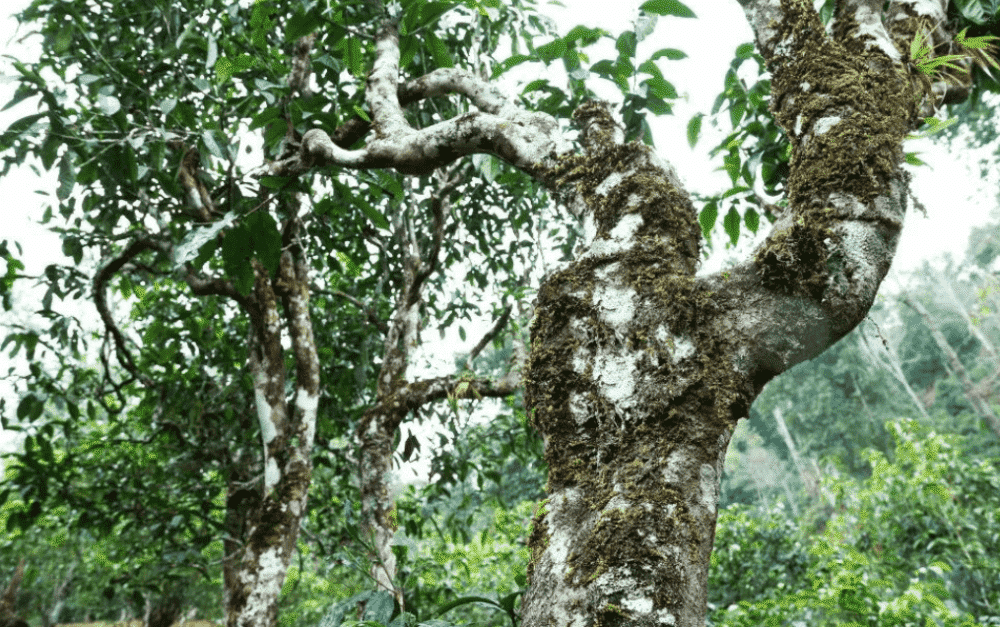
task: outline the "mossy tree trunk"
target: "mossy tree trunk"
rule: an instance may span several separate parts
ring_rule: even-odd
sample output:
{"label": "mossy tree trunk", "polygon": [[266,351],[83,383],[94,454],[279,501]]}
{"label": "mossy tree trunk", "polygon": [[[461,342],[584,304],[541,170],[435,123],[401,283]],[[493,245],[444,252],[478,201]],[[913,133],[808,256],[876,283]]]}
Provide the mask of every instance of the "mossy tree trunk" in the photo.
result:
{"label": "mossy tree trunk", "polygon": [[853,329],[867,313],[892,260],[905,213],[909,178],[903,167],[902,139],[919,123],[917,112],[930,84],[911,69],[903,52],[923,19],[902,16],[884,26],[867,1],[841,2],[832,36],[826,33],[810,2],[795,0],[746,0],[744,6],[773,79],[771,109],[791,140],[789,207],[752,258],[726,272],[696,278],[701,234],[692,204],[673,170],[640,144],[625,144],[606,110],[594,104],[577,112],[587,153],[562,160],[549,173],[585,222],[585,247],[573,264],[545,280],[538,296],[525,392],[535,425],[545,437],[550,496],[535,518],[531,541],[530,587],[523,604],[524,625],[704,625],[709,561],[714,540],[720,479],[730,435],[766,382],[796,364],[816,356]]}

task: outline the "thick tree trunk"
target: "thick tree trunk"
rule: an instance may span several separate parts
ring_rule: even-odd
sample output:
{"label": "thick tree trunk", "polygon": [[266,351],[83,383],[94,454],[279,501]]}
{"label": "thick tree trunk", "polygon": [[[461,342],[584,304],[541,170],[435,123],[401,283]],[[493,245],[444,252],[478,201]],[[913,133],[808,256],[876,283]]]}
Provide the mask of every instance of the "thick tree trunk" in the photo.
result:
{"label": "thick tree trunk", "polygon": [[[277,619],[277,598],[283,584],[305,512],[312,471],[312,455],[319,390],[319,366],[309,311],[309,286],[307,265],[287,251],[282,254],[277,275],[272,279],[260,263],[253,261],[256,276],[253,297],[249,302],[254,341],[250,351],[249,368],[254,377],[257,416],[263,440],[264,462],[263,490],[257,511],[251,519],[247,539],[234,574],[225,592],[227,626],[232,627],[273,627]],[[277,298],[282,299],[295,359],[295,398],[290,402],[285,395],[286,376]]]}
{"label": "thick tree trunk", "polygon": [[738,417],[745,416],[755,389],[746,373],[733,366],[736,346],[705,324],[720,313],[709,288],[694,279],[701,233],[691,204],[672,171],[641,144],[624,145],[607,112],[597,103],[578,109],[590,158],[568,158],[559,172],[585,174],[578,182],[589,246],[569,268],[550,277],[538,293],[525,398],[534,411],[534,423],[546,439],[550,497],[538,513],[531,537],[530,588],[523,602],[524,625],[621,624],[695,625],[704,620],[708,563],[714,539],[719,483],[726,448]]}
{"label": "thick tree trunk", "polygon": [[901,167],[901,142],[915,121],[919,83],[911,82],[890,39],[872,24],[852,30],[848,18],[865,3],[844,1],[833,41],[808,3],[795,0],[745,0],[744,5],[772,75],[772,109],[791,140],[789,208],[751,260],[718,275],[696,278],[701,233],[693,206],[672,169],[641,144],[626,145],[606,110],[592,103],[576,111],[587,156],[561,158],[548,174],[584,222],[585,248],[568,268],[546,279],[538,293],[525,395],[535,425],[546,441],[550,496],[535,518],[530,543],[529,589],[521,606],[525,627],[584,625],[701,626],[705,621],[709,559],[714,539],[720,478],[727,445],[735,426],[768,379],[820,353],[855,327],[866,315],[891,262],[905,212],[908,177]]}

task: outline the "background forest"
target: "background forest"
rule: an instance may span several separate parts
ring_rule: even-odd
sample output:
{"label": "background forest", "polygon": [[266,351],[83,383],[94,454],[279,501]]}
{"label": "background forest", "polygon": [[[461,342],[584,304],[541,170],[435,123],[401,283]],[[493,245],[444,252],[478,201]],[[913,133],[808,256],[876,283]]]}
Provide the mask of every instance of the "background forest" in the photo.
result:
{"label": "background forest", "polygon": [[[903,286],[883,291],[868,320],[817,359],[800,365],[769,383],[735,433],[727,459],[709,589],[711,625],[1000,625],[1000,402],[1000,274],[1000,203],[992,221],[973,232],[964,258],[926,267]],[[131,304],[133,319],[148,318],[141,338],[150,351],[136,367],[157,372],[175,397],[196,399],[169,419],[174,429],[149,429],[128,391],[106,387],[98,363],[88,362],[75,346],[97,341],[51,311],[52,291],[43,302],[53,346],[21,322],[5,326],[4,358],[28,358],[31,374],[20,382],[20,403],[0,409],[3,429],[25,434],[24,449],[7,456],[0,494],[0,584],[5,584],[22,558],[26,566],[14,609],[33,626],[149,617],[150,608],[168,603],[188,618],[221,619],[222,511],[253,507],[253,490],[226,494],[215,461],[232,453],[223,444],[243,438],[247,457],[258,447],[250,396],[240,392],[241,379],[217,376],[222,366],[241,366],[246,328],[227,320],[217,300],[192,298],[181,283],[166,281]],[[446,428],[435,449],[420,449],[405,427],[396,447],[399,460],[428,459],[431,476],[404,487],[396,499],[397,555],[407,611],[429,625],[513,626],[529,556],[525,545],[533,512],[546,493],[541,441],[530,427],[518,391],[485,423],[470,419],[478,403],[454,399],[417,412],[417,420]],[[317,436],[309,509],[280,601],[279,623],[287,626],[338,625],[352,601],[371,589],[359,517],[351,432],[333,419],[356,420],[372,392],[376,345],[357,310],[331,294],[338,288],[356,295],[382,292],[382,282],[358,276],[351,260],[366,258],[361,224],[392,202],[383,199],[342,216],[324,199],[315,209],[333,233],[352,233],[326,269],[330,289],[316,296],[330,316],[317,322],[318,335],[339,351],[324,350],[324,424]],[[539,202],[493,161],[477,160],[472,171],[482,176],[466,195],[476,207],[506,206],[511,201],[491,183],[507,184],[527,215],[545,215]],[[502,378],[530,320],[515,313],[512,334],[496,336],[480,354],[453,354],[455,370]],[[448,252],[448,265],[464,260],[476,243],[493,245],[492,235],[517,226],[485,210],[472,209],[457,241],[475,242]],[[521,298],[527,293],[509,260],[469,270],[465,282]],[[468,292],[432,310],[426,324],[442,329],[469,315]],[[393,179],[364,174],[334,190],[330,198],[381,188],[389,199]],[[579,95],[546,88],[531,98],[567,116]],[[60,277],[66,287],[87,287],[97,265]],[[458,59],[471,39],[455,27],[446,41]],[[53,373],[37,366],[33,357],[46,349],[59,356]],[[996,140],[994,126],[978,120],[980,146]],[[67,239],[66,253],[83,258],[83,239]],[[452,298],[438,281],[430,302]],[[0,247],[13,277],[12,246]],[[373,300],[376,313],[388,314],[388,300]],[[575,240],[571,230],[561,243],[567,256]],[[131,286],[116,284],[125,299]]]}

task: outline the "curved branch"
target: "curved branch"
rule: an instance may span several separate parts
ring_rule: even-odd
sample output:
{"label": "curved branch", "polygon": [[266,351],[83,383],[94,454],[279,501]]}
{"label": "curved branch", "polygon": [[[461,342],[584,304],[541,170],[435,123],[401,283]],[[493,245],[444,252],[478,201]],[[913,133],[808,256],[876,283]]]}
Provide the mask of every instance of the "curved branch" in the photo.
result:
{"label": "curved branch", "polygon": [[395,393],[391,398],[394,410],[398,407],[399,412],[409,412],[429,403],[450,398],[461,399],[504,398],[515,393],[518,385],[506,377],[498,381],[486,378],[472,378],[449,375],[410,383]]}
{"label": "curved branch", "polygon": [[[397,90],[397,99],[402,108],[427,98],[456,93],[468,97],[474,106],[485,113],[499,113],[504,106],[517,107],[513,103],[509,102],[501,91],[491,84],[468,71],[456,68],[439,68],[425,75],[400,85]],[[347,149],[365,136],[371,129],[371,122],[355,115],[336,129],[331,136],[333,143],[342,148]]]}
{"label": "curved branch", "polygon": [[512,305],[507,305],[504,309],[503,313],[491,329],[484,336],[478,344],[471,351],[466,361],[466,369],[470,371],[473,370],[473,360],[485,347],[492,340],[505,328],[510,318],[512,310]]}
{"label": "curved branch", "polygon": [[454,93],[467,97],[476,108],[486,113],[498,114],[509,113],[508,109],[516,109],[516,105],[510,102],[499,88],[469,71],[457,68],[441,68],[408,82],[398,90],[399,103],[403,106],[422,99]]}
{"label": "curved branch", "polygon": [[247,313],[251,312],[253,305],[248,298],[244,296],[235,288],[231,282],[220,278],[206,279],[195,275],[192,269],[189,269],[185,279],[193,294],[200,296],[211,295],[219,295],[228,297],[234,300]]}
{"label": "curved branch", "polygon": [[364,149],[352,151],[342,149],[321,129],[312,129],[304,135],[300,153],[286,160],[272,163],[270,173],[276,176],[294,176],[304,172],[314,165],[347,167],[356,169],[393,168],[405,174],[419,175],[428,173],[463,156],[479,153],[493,154],[542,181],[549,182],[540,163],[567,148],[560,135],[557,122],[549,114],[519,110],[513,118],[477,112],[470,112],[417,131],[412,130],[403,135],[373,139]]}
{"label": "curved branch", "polygon": [[122,365],[128,372],[148,386],[152,386],[154,382],[138,370],[125,343],[125,338],[111,316],[105,291],[110,278],[127,263],[142,252],[150,249],[165,252],[169,251],[169,247],[161,242],[145,237],[137,240],[128,246],[121,255],[113,259],[98,270],[93,279],[94,302],[102,321],[114,340]]}
{"label": "curved branch", "polygon": [[[445,207],[449,205],[447,197],[457,186],[459,182],[458,177],[452,176],[443,182],[431,199],[431,210],[433,217],[433,239],[430,250],[426,256],[426,262],[416,272],[409,291],[408,302],[415,302],[419,297],[419,293],[424,283],[437,269],[438,265],[440,250],[444,235],[445,216],[446,212]],[[449,174],[455,173],[453,169]]]}
{"label": "curved branch", "polygon": [[[366,98],[377,132],[364,148],[353,150],[348,149],[371,129],[371,124],[355,118],[336,130],[332,137],[320,129],[311,129],[304,134],[299,153],[269,165],[269,174],[279,176],[297,176],[313,166],[335,166],[359,169],[394,168],[405,174],[425,174],[462,156],[475,153],[493,154],[544,181],[539,163],[551,154],[566,151],[569,145],[561,136],[556,120],[547,114],[525,110],[507,99],[499,89],[468,71],[456,69],[441,69],[399,86],[399,51],[397,25],[391,18],[382,23],[376,42],[376,56],[366,89]],[[403,115],[402,106],[428,97],[456,92],[468,98],[479,111],[461,115],[420,130],[411,128]]]}
{"label": "curved branch", "polygon": [[919,20],[884,20],[876,0],[843,0],[838,7],[832,34],[828,35],[811,5],[783,0],[741,0],[772,78],[773,109],[776,123],[786,130],[792,149],[787,210],[783,211],[766,241],[756,250],[752,258],[720,274],[695,279],[700,288],[710,290],[721,315],[715,329],[719,336],[738,337],[742,348],[735,360],[736,369],[747,374],[755,396],[769,379],[796,364],[816,356],[855,327],[867,315],[894,256],[907,205],[910,177],[902,167],[902,138],[919,123],[917,102],[927,92],[901,51],[913,38]]}

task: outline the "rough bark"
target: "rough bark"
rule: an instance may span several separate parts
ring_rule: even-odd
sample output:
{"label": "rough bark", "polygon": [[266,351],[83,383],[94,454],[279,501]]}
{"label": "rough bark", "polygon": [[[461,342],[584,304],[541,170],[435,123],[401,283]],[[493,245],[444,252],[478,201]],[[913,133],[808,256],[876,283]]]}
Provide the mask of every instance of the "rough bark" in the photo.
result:
{"label": "rough bark", "polygon": [[[251,305],[254,309],[252,346],[248,365],[254,379],[258,423],[262,433],[264,457],[263,489],[257,515],[253,517],[235,577],[226,591],[227,624],[231,627],[256,627],[276,624],[277,601],[296,542],[302,517],[305,513],[312,468],[311,458],[319,393],[319,366],[309,312],[308,269],[303,259],[294,260],[291,251],[282,254],[278,273],[272,281],[263,267],[254,260],[256,279]],[[296,366],[294,399],[290,400],[285,397],[285,370],[277,303],[279,296],[284,302],[283,312],[289,328]]]}
{"label": "rough bark", "polygon": [[[571,266],[547,278],[538,293],[525,397],[546,443],[550,497],[537,515],[531,537],[530,587],[522,607],[525,627],[581,625],[702,625],[706,608],[706,578],[715,530],[720,474],[731,432],[767,381],[796,364],[817,355],[854,328],[867,313],[892,260],[906,208],[909,178],[902,168],[902,139],[919,124],[918,113],[935,86],[908,61],[909,45],[918,30],[933,30],[943,10],[939,0],[910,0],[882,15],[881,0],[842,0],[832,34],[827,34],[808,0],[741,0],[772,75],[772,112],[791,140],[789,208],[751,259],[721,274],[696,278],[701,233],[692,203],[673,170],[642,145],[622,143],[622,134],[601,104],[591,102],[577,110],[584,153],[572,156],[552,117],[519,109],[478,76],[461,70],[438,70],[403,86],[399,81],[399,52],[395,20],[385,19],[376,37],[376,57],[365,93],[373,121],[329,134],[317,129],[307,131],[296,154],[267,166],[269,174],[292,176],[318,165],[357,168],[392,167],[403,173],[426,173],[476,151],[494,154],[551,186],[585,225],[585,248]],[[377,534],[379,560],[387,564],[391,523],[380,479],[388,469],[388,439],[407,405],[426,398],[433,384],[396,384],[402,364],[380,373],[380,400],[358,428],[369,452],[362,464],[364,505]],[[417,130],[407,124],[399,104],[442,93],[464,95],[478,110]],[[402,299],[385,351],[388,364],[413,329],[411,301]],[[362,149],[349,150],[350,138],[372,130]]]}
{"label": "rough bark", "polygon": [[550,497],[536,518],[531,540],[530,588],[523,602],[524,625],[703,625],[706,608],[706,585],[723,459],[734,426],[767,381],[797,363],[816,356],[855,327],[866,314],[889,267],[905,213],[908,178],[902,167],[901,140],[917,124],[916,111],[925,84],[911,75],[885,27],[870,20],[867,3],[842,3],[833,36],[826,35],[810,3],[790,0],[743,3],[772,74],[772,110],[792,141],[789,208],[751,259],[726,272],[696,279],[700,234],[693,207],[672,170],[640,145],[622,146],[609,116],[596,107],[579,112],[587,154],[567,159],[553,170],[569,201],[584,218],[587,245],[577,261],[545,281],[538,295],[526,395],[535,426],[545,435]]}
{"label": "rough bark", "polygon": [[[226,576],[224,593],[226,622],[229,627],[264,627],[276,624],[278,599],[296,543],[302,519],[305,514],[312,473],[312,456],[319,396],[319,363],[310,314],[310,281],[307,261],[298,239],[301,194],[290,194],[279,197],[280,215],[285,216],[280,261],[273,275],[256,259],[251,260],[255,278],[251,295],[237,300],[251,321],[247,367],[253,379],[257,420],[262,437],[263,476],[258,493],[255,482],[241,489],[250,494],[249,505],[234,503],[238,491],[230,480],[226,524],[245,524],[245,544],[227,555],[224,563]],[[290,95],[309,95],[309,58],[315,35],[298,40],[289,79]],[[282,345],[282,325],[287,328],[294,360],[294,395],[286,397],[285,351]],[[285,141],[294,144],[295,132],[289,117]],[[235,509],[249,510],[249,515],[233,515]],[[236,547],[232,541],[226,543],[227,551]]]}

